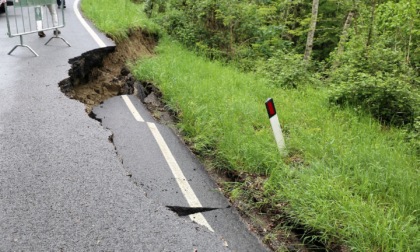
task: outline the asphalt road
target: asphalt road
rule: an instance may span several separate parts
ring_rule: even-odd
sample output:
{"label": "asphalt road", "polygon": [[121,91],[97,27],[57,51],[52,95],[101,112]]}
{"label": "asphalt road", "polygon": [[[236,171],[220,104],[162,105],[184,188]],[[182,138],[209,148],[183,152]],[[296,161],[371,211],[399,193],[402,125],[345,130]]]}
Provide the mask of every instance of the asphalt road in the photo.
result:
{"label": "asphalt road", "polygon": [[[95,48],[114,43],[95,30],[103,44],[98,44],[81,24],[74,13],[72,0],[67,0],[66,25],[62,30],[62,37],[70,43],[71,47],[56,38],[45,47],[45,43],[53,31],[47,31],[47,37],[41,39],[35,34],[24,35],[24,43],[31,46],[40,56],[36,58],[27,48],[17,48],[9,57],[8,52],[19,42],[19,38],[9,38],[6,34],[7,30],[5,14],[0,14],[0,251],[195,251],[265,251],[257,239],[249,233],[232,208],[226,208],[229,204],[217,190],[216,185],[210,180],[200,164],[170,129],[155,122],[136,97],[128,97],[145,122],[137,122],[121,97],[114,97],[93,111],[102,119],[102,124],[88,117],[83,104],[65,97],[58,88],[58,83],[68,77],[69,59]],[[204,207],[221,208],[189,217],[180,217],[165,206],[196,207],[198,201]],[[184,177],[184,182],[171,170],[175,161]],[[172,156],[173,160],[169,160],[165,153],[165,147]],[[108,139],[112,134],[114,140],[112,144]],[[162,141],[157,140],[156,133],[162,137]],[[190,195],[191,191],[197,199]]]}
{"label": "asphalt road", "polygon": [[[204,168],[200,163],[172,130],[164,125],[158,123],[154,119],[136,96],[127,96],[123,97],[113,97],[94,109],[95,117],[102,122],[103,126],[113,132],[113,142],[125,169],[133,182],[141,187],[148,197],[164,206],[172,206],[185,208],[194,207],[211,208],[215,210],[203,212],[201,218],[205,219],[204,224],[192,215],[190,219],[213,231],[224,240],[224,244],[234,251],[266,251],[255,236],[251,234],[234,209],[230,207],[229,203],[219,191],[217,186],[209,177]],[[171,167],[171,162],[176,162],[182,172],[182,176],[175,173]],[[162,144],[166,145],[172,157],[167,157],[161,149]],[[127,101],[132,109],[141,118],[139,122],[127,107]],[[187,189],[174,178],[181,176],[182,182],[188,183]],[[156,130],[165,142],[160,144],[155,135]],[[192,199],[190,193],[199,200],[198,206]]]}

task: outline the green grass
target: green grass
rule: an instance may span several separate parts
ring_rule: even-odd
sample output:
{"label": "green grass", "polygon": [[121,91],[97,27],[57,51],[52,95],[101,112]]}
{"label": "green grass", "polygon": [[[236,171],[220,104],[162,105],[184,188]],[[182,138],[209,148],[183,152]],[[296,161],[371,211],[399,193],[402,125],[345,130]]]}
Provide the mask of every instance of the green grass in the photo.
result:
{"label": "green grass", "polygon": [[[194,144],[199,152],[211,151],[222,164],[228,164],[224,168],[271,175],[265,186],[268,192],[275,195],[277,200],[289,202],[289,213],[302,223],[322,231],[324,240],[338,240],[359,251],[417,251],[420,240],[418,225],[419,193],[418,161],[414,151],[404,141],[404,135],[396,129],[384,129],[375,121],[366,116],[358,115],[349,109],[341,110],[330,106],[327,101],[327,89],[308,87],[296,90],[285,90],[267,87],[264,80],[250,74],[241,73],[232,68],[200,58],[170,40],[163,40],[157,49],[157,57],[141,61],[135,71],[135,75],[141,79],[155,82],[160,87],[169,106],[179,112],[181,130]],[[306,163],[298,166],[287,166],[276,149],[263,103],[269,96],[274,98],[284,129],[290,157],[299,157]]]}
{"label": "green grass", "polygon": [[[350,109],[339,109],[328,104],[328,90],[324,87],[304,87],[288,90],[270,87],[265,80],[254,75],[240,72],[231,67],[201,58],[165,37],[156,49],[157,56],[140,61],[132,70],[139,79],[155,82],[160,88],[169,107],[177,112],[180,120],[178,127],[198,153],[213,156],[218,168],[262,174],[270,176],[265,185],[266,194],[272,196],[273,206],[277,202],[288,202],[287,213],[301,223],[320,231],[322,240],[344,243],[355,251],[420,251],[419,211],[420,207],[419,160],[417,154],[404,139],[404,133],[398,129],[382,127],[379,123],[367,116],[358,114]],[[141,13],[142,8],[125,1],[115,1],[83,0],[83,6],[96,6],[88,14],[103,30],[118,38],[132,27],[157,27],[150,24],[144,25],[145,20]],[[278,111],[289,155],[283,158],[277,150],[263,103],[269,97],[273,97]],[[114,10],[123,3],[129,5],[124,13]],[[121,20],[118,15],[125,16]]]}
{"label": "green grass", "polygon": [[130,30],[140,28],[148,30],[150,32],[158,33],[160,28],[156,25],[147,18],[143,11],[143,6],[132,2],[131,0],[117,0],[113,1],[107,0],[102,1],[96,0],[83,0],[81,3],[81,7],[85,15],[101,30],[112,37],[114,40],[119,41],[126,38]]}

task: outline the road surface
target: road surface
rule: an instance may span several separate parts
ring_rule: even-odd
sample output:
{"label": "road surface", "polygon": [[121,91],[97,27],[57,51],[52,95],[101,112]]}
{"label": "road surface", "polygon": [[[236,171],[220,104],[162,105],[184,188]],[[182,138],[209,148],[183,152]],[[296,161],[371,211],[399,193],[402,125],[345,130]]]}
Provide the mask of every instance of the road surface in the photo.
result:
{"label": "road surface", "polygon": [[[105,250],[138,251],[265,251],[258,240],[250,233],[223,196],[218,192],[215,184],[210,180],[200,164],[170,129],[156,122],[135,96],[113,97],[94,110],[101,123],[88,117],[82,104],[68,98],[59,91],[58,83],[68,77],[68,60],[89,50],[114,44],[92,27],[95,39],[75,14],[77,3],[67,0],[66,27],[62,29],[62,35],[72,47],[55,38],[46,47],[45,42],[52,35],[52,31],[47,31],[47,37],[42,39],[35,34],[24,35],[24,42],[32,47],[40,56],[36,58],[27,48],[17,48],[10,57],[8,53],[20,39],[6,36],[6,15],[0,14],[0,242],[0,251],[101,251]],[[183,207],[195,207],[199,206],[217,209],[184,217],[180,217],[166,206]],[[144,121],[138,121],[133,115],[133,107]],[[113,142],[108,141],[112,134]]]}

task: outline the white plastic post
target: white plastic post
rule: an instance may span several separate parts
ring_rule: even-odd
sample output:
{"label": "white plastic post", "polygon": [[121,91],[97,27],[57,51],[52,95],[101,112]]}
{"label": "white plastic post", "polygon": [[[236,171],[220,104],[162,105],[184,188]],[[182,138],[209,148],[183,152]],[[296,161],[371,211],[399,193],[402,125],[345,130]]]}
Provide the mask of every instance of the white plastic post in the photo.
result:
{"label": "white plastic post", "polygon": [[265,103],[267,111],[272,128],[277,145],[279,150],[281,154],[285,154],[285,148],[286,148],[284,139],[279,121],[274,104],[273,98],[269,98]]}

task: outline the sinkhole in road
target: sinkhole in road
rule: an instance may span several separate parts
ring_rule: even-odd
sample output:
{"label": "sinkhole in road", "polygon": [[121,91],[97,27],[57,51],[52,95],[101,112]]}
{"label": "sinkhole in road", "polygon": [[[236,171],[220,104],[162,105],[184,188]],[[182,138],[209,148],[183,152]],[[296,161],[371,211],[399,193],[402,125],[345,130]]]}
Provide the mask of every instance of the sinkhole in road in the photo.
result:
{"label": "sinkhole in road", "polygon": [[150,83],[136,80],[130,71],[127,65],[134,62],[138,59],[144,57],[150,57],[153,53],[153,49],[157,39],[155,36],[139,31],[132,31],[128,39],[121,42],[116,46],[110,46],[96,49],[86,52],[79,56],[69,60],[71,67],[69,71],[69,77],[59,83],[60,90],[69,98],[78,100],[86,105],[86,111],[89,115],[93,108],[111,97],[122,95],[129,95],[134,94],[138,96],[142,102],[149,103],[154,106],[161,106],[159,99],[155,98],[161,96],[159,90]]}

